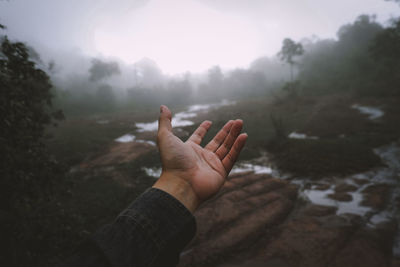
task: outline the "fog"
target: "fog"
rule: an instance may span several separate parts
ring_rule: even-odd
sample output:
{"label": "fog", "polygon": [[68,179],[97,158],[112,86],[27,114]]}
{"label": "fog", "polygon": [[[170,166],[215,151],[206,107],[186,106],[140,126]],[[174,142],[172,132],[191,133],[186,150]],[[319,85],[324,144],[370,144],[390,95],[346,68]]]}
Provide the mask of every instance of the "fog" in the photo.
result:
{"label": "fog", "polygon": [[173,0],[169,1],[154,0],[118,1],[118,4],[110,0],[95,1],[91,0],[62,2],[47,0],[33,1],[16,0],[12,1],[0,1],[0,13],[1,23],[8,26],[8,36],[30,43],[44,59],[56,58],[60,63],[64,60],[59,54],[74,53],[89,57],[108,57],[117,58],[127,64],[132,64],[144,58],[154,60],[164,73],[203,72],[214,65],[218,65],[225,69],[248,67],[251,62],[261,56],[274,56],[280,48],[282,40],[289,36],[296,40],[314,35],[323,38],[335,38],[337,29],[342,25],[354,21],[359,14],[376,14],[379,22],[384,22],[399,13],[395,3],[377,0],[354,0],[350,2],[345,0],[331,2],[312,0],[293,3],[293,1],[266,1],[254,0],[249,3],[242,1]]}
{"label": "fog", "polygon": [[[249,3],[237,0],[231,1],[183,0],[163,1],[157,0],[117,1],[79,1],[57,2],[48,0],[32,1],[15,0],[11,1],[0,1],[0,22],[8,28],[5,32],[11,40],[25,41],[41,59],[42,65],[50,75],[57,90],[66,96],[76,99],[95,94],[99,87],[107,87],[116,99],[124,99],[129,91],[147,88],[146,96],[150,91],[171,90],[185,91],[187,103],[204,101],[208,99],[246,95],[259,95],[280,87],[289,79],[289,66],[276,57],[281,48],[283,39],[289,37],[297,41],[338,40],[337,32],[342,25],[353,22],[361,13],[375,15],[375,20],[383,25],[388,25],[390,19],[400,14],[397,3],[389,1],[370,0],[323,2],[315,0],[296,3],[292,1],[253,1]],[[161,97],[153,102],[159,104],[165,99]],[[215,88],[225,87],[225,91],[219,88],[216,94]]]}
{"label": "fog", "polygon": [[[208,164],[214,152],[201,150],[230,119],[241,119],[248,138],[235,165],[217,195],[196,210],[197,236],[180,255],[180,266],[297,266],[301,267],[340,266],[398,266],[400,259],[400,0],[277,1],[263,0],[75,0],[65,1],[43,0],[0,0],[0,148],[0,234],[3,244],[0,266],[54,266],[65,259],[78,244],[92,235],[106,222],[110,221],[156,181],[166,169],[162,165],[157,146],[160,105],[167,105],[171,111],[172,134],[185,143],[199,158],[211,156],[201,161],[201,168],[216,169]],[[205,119],[213,122],[201,144],[185,142]],[[236,120],[220,148],[229,148],[241,122]],[[214,159],[221,162],[231,156],[218,156]],[[112,257],[125,262],[124,256]]]}

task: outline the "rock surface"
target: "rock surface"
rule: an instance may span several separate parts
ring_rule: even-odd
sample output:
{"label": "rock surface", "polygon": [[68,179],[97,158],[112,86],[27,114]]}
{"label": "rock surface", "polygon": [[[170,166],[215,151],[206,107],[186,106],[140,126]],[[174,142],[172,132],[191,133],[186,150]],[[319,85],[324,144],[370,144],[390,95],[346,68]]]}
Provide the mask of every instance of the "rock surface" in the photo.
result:
{"label": "rock surface", "polygon": [[80,166],[81,169],[89,169],[98,167],[109,166],[116,164],[131,162],[143,154],[150,151],[155,149],[155,147],[147,143],[141,143],[133,141],[133,142],[122,143],[114,142],[108,147],[107,152],[100,155],[91,159],[84,161]]}
{"label": "rock surface", "polygon": [[211,266],[222,258],[231,258],[233,254],[241,251],[245,251],[261,238],[268,236],[271,231],[285,219],[293,208],[297,194],[297,188],[289,183],[263,175],[247,174],[249,175],[237,175],[229,178],[221,192],[213,199],[201,207],[195,214],[198,227],[198,234],[190,246],[182,254],[180,266]]}
{"label": "rock surface", "polygon": [[364,200],[362,201],[362,205],[371,207],[375,209],[380,210],[384,208],[388,199],[389,193],[391,186],[387,184],[375,184],[369,186],[362,191],[364,195]]}
{"label": "rock surface", "polygon": [[394,223],[381,224],[373,228],[365,226],[365,222],[360,216],[351,214],[336,215],[337,208],[317,205],[302,201],[297,196],[297,188],[290,183],[264,175],[256,175],[248,174],[238,174],[229,178],[220,194],[201,207],[195,214],[198,227],[198,234],[192,242],[181,255],[180,266],[210,266],[231,267],[236,266],[299,267],[317,267],[326,266],[330,267],[349,266],[397,266],[398,261],[392,259],[392,253],[391,248],[396,228]]}

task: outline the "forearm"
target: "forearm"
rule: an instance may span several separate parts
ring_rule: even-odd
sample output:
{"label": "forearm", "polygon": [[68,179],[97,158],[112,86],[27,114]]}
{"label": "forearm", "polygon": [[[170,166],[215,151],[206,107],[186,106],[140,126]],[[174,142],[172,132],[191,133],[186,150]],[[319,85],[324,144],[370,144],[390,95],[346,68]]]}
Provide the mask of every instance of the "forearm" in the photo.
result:
{"label": "forearm", "polygon": [[[79,251],[69,260],[62,266],[98,266],[99,262],[108,262],[103,266],[116,266],[120,267],[129,266],[175,266],[178,261],[180,252],[193,237],[195,233],[196,226],[194,218],[190,211],[186,208],[177,200],[169,194],[156,188],[151,188],[144,193],[137,199],[125,210],[121,213],[113,223],[104,227],[94,234],[91,241],[93,248],[86,249],[90,242],[85,245],[84,250],[92,253]],[[78,265],[84,262],[95,264]]]}
{"label": "forearm", "polygon": [[174,197],[182,203],[187,209],[193,213],[197,208],[200,204],[200,201],[192,188],[191,184],[187,181],[190,179],[183,179],[167,172],[163,172],[161,176],[153,186],[153,188],[156,188],[168,193],[169,194]]}

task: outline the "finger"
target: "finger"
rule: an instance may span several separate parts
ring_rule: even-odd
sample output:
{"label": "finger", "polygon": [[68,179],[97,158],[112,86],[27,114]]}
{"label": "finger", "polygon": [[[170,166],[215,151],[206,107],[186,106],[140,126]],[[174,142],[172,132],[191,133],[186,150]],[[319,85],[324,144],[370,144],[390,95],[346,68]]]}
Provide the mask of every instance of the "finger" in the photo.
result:
{"label": "finger", "polygon": [[244,146],[248,136],[246,135],[248,134],[240,134],[235,141],[230,151],[229,152],[222,161],[222,163],[227,173],[229,174],[241,151]]}
{"label": "finger", "polygon": [[231,128],[233,124],[233,120],[231,120],[227,122],[223,127],[215,136],[205,147],[205,149],[215,152],[218,148],[223,142],[227,135],[228,135]]}
{"label": "finger", "polygon": [[211,126],[212,122],[210,121],[205,121],[200,124],[200,125],[193,133],[188,140],[189,141],[191,141],[199,145],[201,145],[200,144],[207,132]]}
{"label": "finger", "polygon": [[171,123],[172,115],[170,110],[165,106],[163,104],[160,108],[160,112],[158,130],[158,136],[159,136],[166,132],[172,132],[172,127]]}
{"label": "finger", "polygon": [[230,150],[235,141],[242,130],[243,122],[242,120],[235,120],[233,123],[231,130],[230,129],[229,134],[225,139],[221,146],[216,150],[215,154],[222,160],[227,154]]}

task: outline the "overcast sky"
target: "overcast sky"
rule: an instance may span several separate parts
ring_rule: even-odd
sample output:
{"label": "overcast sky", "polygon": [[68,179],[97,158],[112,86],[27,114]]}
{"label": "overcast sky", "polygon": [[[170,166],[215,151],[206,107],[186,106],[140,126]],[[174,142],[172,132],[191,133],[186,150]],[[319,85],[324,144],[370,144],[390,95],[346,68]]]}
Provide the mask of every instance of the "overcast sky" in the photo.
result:
{"label": "overcast sky", "polygon": [[118,58],[129,64],[146,57],[154,59],[165,73],[177,73],[187,71],[198,72],[203,71],[214,65],[219,65],[225,68],[244,67],[257,57],[276,54],[280,48],[283,38],[290,37],[296,40],[314,35],[324,38],[335,38],[338,29],[341,25],[354,21],[359,14],[376,14],[378,21],[385,22],[392,17],[400,16],[400,8],[398,4],[381,0],[213,0],[37,0],[0,0],[0,22],[8,27],[7,33],[10,37],[25,41],[33,45],[42,55],[49,51],[76,51],[89,56],[98,56]]}

